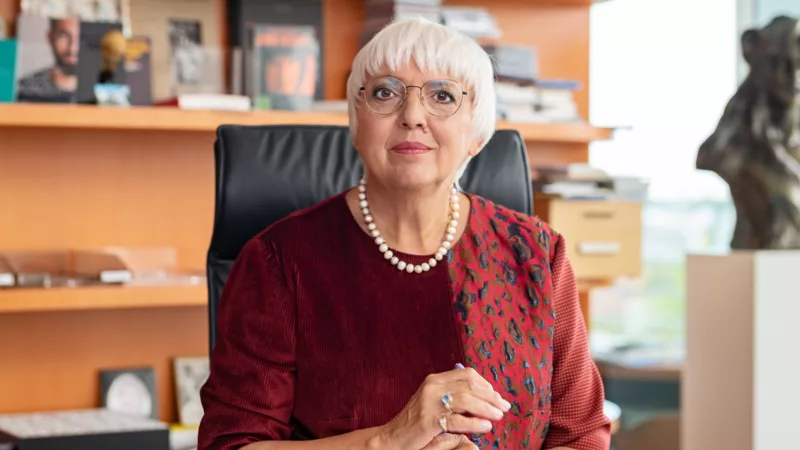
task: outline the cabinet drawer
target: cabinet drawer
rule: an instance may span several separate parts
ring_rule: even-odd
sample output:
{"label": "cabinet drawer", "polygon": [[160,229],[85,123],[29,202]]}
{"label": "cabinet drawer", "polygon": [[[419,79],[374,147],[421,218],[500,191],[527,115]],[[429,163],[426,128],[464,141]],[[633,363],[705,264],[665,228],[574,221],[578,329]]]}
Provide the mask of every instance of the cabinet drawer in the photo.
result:
{"label": "cabinet drawer", "polygon": [[641,266],[641,202],[570,201],[553,199],[542,201],[538,201],[534,211],[564,237],[567,245],[567,251],[578,278],[588,279],[609,278],[626,275],[631,276],[639,275]]}

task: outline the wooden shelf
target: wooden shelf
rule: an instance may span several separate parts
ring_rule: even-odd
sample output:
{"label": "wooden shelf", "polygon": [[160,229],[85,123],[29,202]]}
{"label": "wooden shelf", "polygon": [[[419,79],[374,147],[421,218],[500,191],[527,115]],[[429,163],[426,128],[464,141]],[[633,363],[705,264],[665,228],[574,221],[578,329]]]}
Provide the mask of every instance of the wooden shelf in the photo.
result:
{"label": "wooden shelf", "polygon": [[[88,130],[93,129],[108,130],[214,132],[219,125],[226,124],[255,125],[347,125],[348,119],[345,114],[283,111],[236,113],[237,112],[183,110],[173,107],[142,107],[120,108],[62,104],[33,104],[18,103],[0,105],[0,127],[77,129]],[[592,141],[611,139],[614,129],[593,127],[583,123],[526,123],[498,122],[497,129],[518,129],[526,141],[539,141],[565,143],[587,143]]]}
{"label": "wooden shelf", "polygon": [[119,286],[107,286],[64,288],[12,288],[0,290],[0,313],[39,312],[54,311],[91,310],[138,308],[202,306],[207,304],[207,292],[206,283],[195,285],[178,285],[137,287]]}

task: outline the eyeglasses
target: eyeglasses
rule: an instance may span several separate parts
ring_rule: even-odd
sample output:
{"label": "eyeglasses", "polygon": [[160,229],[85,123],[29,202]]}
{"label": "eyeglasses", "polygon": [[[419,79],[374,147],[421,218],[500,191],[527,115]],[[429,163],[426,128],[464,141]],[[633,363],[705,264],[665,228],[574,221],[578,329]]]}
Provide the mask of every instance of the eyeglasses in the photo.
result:
{"label": "eyeglasses", "polygon": [[456,113],[460,108],[463,98],[468,94],[459,83],[451,80],[431,80],[420,86],[407,86],[401,81],[392,77],[381,77],[369,81],[366,85],[360,88],[366,104],[371,111],[380,115],[389,115],[398,111],[408,99],[408,88],[418,88],[421,102],[426,110],[431,114],[438,117],[447,117]]}

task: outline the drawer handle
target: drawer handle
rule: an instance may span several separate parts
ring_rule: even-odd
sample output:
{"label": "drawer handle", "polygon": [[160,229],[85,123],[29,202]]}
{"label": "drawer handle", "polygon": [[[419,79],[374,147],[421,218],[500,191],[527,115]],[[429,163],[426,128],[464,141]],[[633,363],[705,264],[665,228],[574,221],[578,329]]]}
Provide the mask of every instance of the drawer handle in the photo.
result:
{"label": "drawer handle", "polygon": [[615,255],[620,253],[621,249],[619,242],[613,241],[585,241],[579,243],[578,246],[579,253],[585,255]]}
{"label": "drawer handle", "polygon": [[591,219],[610,219],[614,217],[614,211],[585,211],[583,214],[584,218]]}

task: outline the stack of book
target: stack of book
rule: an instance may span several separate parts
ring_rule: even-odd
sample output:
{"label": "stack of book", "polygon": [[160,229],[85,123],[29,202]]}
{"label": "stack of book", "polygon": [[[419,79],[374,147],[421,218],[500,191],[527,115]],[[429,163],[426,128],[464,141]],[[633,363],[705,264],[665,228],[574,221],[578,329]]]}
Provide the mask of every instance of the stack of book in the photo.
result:
{"label": "stack of book", "polygon": [[498,26],[493,16],[486,8],[476,7],[454,6],[448,6],[441,9],[441,15],[443,24],[479,41],[486,40],[495,40],[502,37],[502,32]]}
{"label": "stack of book", "polygon": [[441,21],[440,12],[442,0],[365,0],[365,23],[361,42],[362,46],[366,44],[376,34],[387,25],[393,21],[416,17],[421,17],[438,23]]}
{"label": "stack of book", "polygon": [[541,122],[574,121],[580,120],[573,93],[581,87],[581,83],[570,80],[547,80],[540,77],[538,55],[535,48],[522,46],[498,45],[483,46],[495,61],[496,89],[498,100],[498,118],[514,122]]}
{"label": "stack of book", "polygon": [[611,176],[604,171],[586,164],[565,164],[561,165],[541,165],[536,167],[533,186],[536,193],[568,200],[592,200],[645,201],[647,197],[648,186],[647,182],[641,179],[632,177]]}

